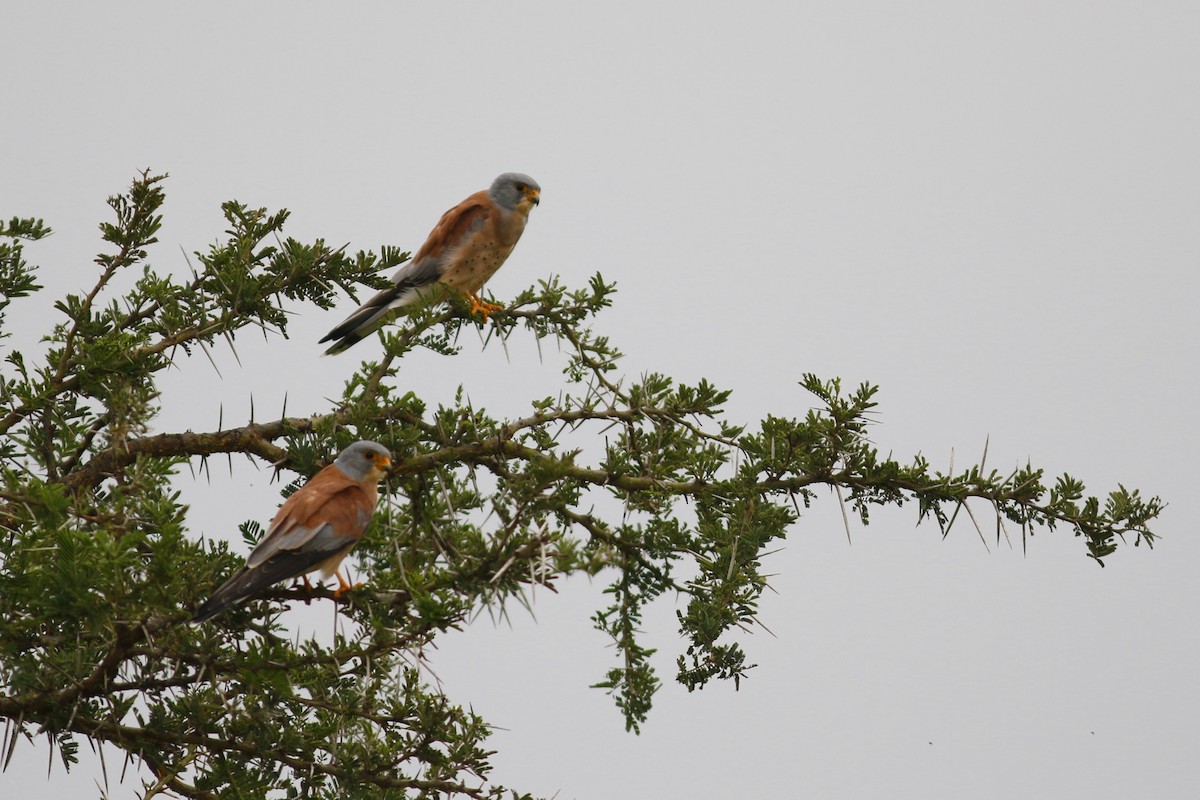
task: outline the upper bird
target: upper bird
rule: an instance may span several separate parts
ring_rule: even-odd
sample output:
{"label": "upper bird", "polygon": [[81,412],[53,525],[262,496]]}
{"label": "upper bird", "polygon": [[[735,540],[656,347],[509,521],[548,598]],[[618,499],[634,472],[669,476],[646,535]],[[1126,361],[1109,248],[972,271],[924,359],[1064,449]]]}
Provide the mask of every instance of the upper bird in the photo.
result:
{"label": "upper bird", "polygon": [[343,450],[332,464],[325,467],[285,501],[269,526],[264,537],[249,555],[245,566],[216,590],[197,610],[191,621],[197,623],[210,619],[277,582],[320,570],[326,579],[336,574],[340,585],[334,597],[352,588],[338,570],[341,562],[362,536],[372,516],[378,497],[377,484],[391,466],[391,454],[378,442],[357,441]]}
{"label": "upper bird", "polygon": [[522,173],[504,173],[496,178],[489,189],[473,194],[443,215],[413,259],[392,276],[393,285],[377,293],[324,337],[321,342],[334,341],[325,354],[341,353],[420,300],[435,302],[446,298],[448,289],[464,292],[471,304],[471,313],[482,312],[485,322],[490,313],[501,307],[482,300],[478,294],[486,282],[503,264],[522,235],[532,207],[539,204],[541,188],[534,179]]}

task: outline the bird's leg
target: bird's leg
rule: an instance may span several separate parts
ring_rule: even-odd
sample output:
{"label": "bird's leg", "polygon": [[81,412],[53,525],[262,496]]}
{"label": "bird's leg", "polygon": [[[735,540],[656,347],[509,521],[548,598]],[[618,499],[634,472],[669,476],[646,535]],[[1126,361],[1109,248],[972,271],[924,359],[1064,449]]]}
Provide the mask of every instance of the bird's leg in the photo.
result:
{"label": "bird's leg", "polygon": [[307,596],[302,600],[307,604],[311,604],[315,592],[314,588],[307,578],[307,575],[302,575],[292,578],[291,589],[296,590],[303,589]]}
{"label": "bird's leg", "polygon": [[486,324],[492,312],[502,309],[503,305],[498,305],[484,301],[477,292],[467,291],[466,296],[470,304],[470,314],[481,313]]}

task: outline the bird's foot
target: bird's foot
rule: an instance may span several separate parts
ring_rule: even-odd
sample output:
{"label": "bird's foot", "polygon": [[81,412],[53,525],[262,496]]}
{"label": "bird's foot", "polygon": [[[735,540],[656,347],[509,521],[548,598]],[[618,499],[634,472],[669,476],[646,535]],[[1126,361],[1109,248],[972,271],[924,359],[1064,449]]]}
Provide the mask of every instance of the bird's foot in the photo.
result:
{"label": "bird's foot", "polygon": [[467,293],[467,298],[470,304],[470,314],[481,313],[486,324],[492,312],[503,309],[502,305],[493,304],[483,300],[477,293]]}
{"label": "bird's foot", "polygon": [[315,590],[313,586],[309,581],[306,575],[301,575],[292,579],[291,588],[296,591],[303,590],[307,597],[302,599],[306,604],[310,604],[315,594]]}
{"label": "bird's foot", "polygon": [[333,593],[333,598],[336,600],[340,600],[343,595],[347,592],[365,585],[361,582],[355,584],[351,584],[347,582],[340,572],[335,574],[338,579],[339,587]]}

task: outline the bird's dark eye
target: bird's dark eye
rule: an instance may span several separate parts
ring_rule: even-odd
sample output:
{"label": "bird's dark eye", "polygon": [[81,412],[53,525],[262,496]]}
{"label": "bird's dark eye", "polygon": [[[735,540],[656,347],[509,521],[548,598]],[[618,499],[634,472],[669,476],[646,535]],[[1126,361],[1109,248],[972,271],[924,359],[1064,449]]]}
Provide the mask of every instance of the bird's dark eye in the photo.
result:
{"label": "bird's dark eye", "polygon": [[523,183],[518,183],[517,182],[516,187],[520,192],[524,192],[527,188],[527,186]]}

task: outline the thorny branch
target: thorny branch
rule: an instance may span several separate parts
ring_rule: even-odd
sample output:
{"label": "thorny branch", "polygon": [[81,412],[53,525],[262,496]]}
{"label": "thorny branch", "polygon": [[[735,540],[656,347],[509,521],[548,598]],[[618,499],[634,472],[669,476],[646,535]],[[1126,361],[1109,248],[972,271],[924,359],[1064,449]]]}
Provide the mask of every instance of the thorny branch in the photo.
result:
{"label": "thorny branch", "polygon": [[[946,534],[963,505],[977,499],[992,504],[1000,536],[1007,519],[1021,526],[1023,538],[1036,526],[1066,525],[1086,541],[1088,555],[1101,562],[1127,533],[1148,544],[1162,503],[1121,487],[1104,498],[1087,496],[1081,482],[1065,474],[1050,486],[1031,465],[1003,476],[980,466],[941,474],[919,456],[906,465],[879,454],[866,437],[875,387],[843,393],[840,383],[805,375],[801,384],[820,402],[801,419],[770,416],[747,428],[721,422],[727,392],[651,374],[629,382],[614,371],[621,353],[588,326],[614,292],[599,276],[573,292],[552,278],[516,297],[487,324],[503,342],[521,329],[535,342],[559,340],[568,383],[557,398],[532,399],[532,414],[499,420],[461,398],[432,412],[394,379],[407,353],[421,347],[453,357],[463,327],[475,324],[459,301],[419,311],[381,335],[385,354],[352,375],[338,405],[312,413],[208,431],[152,432],[157,374],[179,354],[252,326],[274,333],[286,330],[285,300],[330,308],[334,288],[379,287],[379,273],[407,258],[397,247],[350,257],[319,242],[307,246],[278,235],[287,215],[227,202],[228,240],[213,246],[182,285],[147,269],[121,307],[97,302],[117,270],[142,262],[157,230],[162,180],[146,172],[127,195],[110,201],[118,220],[103,230],[116,252],[97,258],[103,271],[91,291],[58,304],[69,320],[48,335],[53,349],[41,367],[12,354],[16,378],[4,376],[0,444],[0,715],[9,722],[0,757],[10,758],[18,737],[45,732],[71,764],[77,735],[111,744],[153,768],[146,794],[171,792],[192,798],[262,794],[292,780],[311,797],[340,797],[350,785],[370,798],[460,796],[498,800],[504,790],[488,784],[487,725],[422,680],[423,650],[476,615],[579,572],[609,577],[608,602],[592,620],[616,645],[615,665],[603,681],[632,729],[645,720],[658,683],[638,624],[643,607],[666,593],[682,601],[677,680],[694,689],[717,677],[740,681],[749,667],[736,636],[757,621],[758,599],[769,578],[759,567],[825,485],[864,521],[871,507],[913,503]],[[395,452],[384,505],[354,553],[371,583],[337,598],[327,589],[278,586],[200,629],[184,624],[196,603],[241,563],[226,544],[199,541],[173,483],[173,468],[184,460],[239,453],[300,475],[311,474],[352,437],[378,439]],[[336,631],[328,643],[298,639],[278,622],[277,610],[316,600],[338,602]],[[17,269],[12,296],[28,294],[33,281]],[[262,531],[249,522],[242,531],[250,541]]]}

